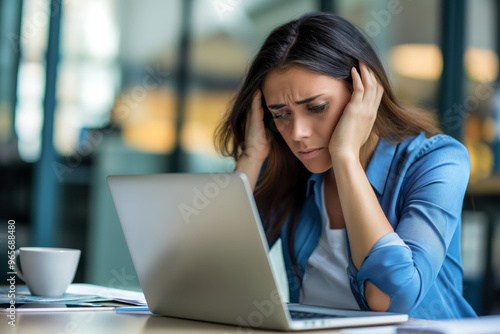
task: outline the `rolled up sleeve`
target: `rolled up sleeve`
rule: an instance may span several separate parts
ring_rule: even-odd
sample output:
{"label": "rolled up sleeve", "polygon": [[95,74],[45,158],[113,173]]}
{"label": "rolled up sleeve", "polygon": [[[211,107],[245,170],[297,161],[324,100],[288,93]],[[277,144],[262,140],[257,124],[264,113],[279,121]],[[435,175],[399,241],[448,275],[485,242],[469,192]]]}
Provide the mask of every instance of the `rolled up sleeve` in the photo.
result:
{"label": "rolled up sleeve", "polygon": [[[364,283],[368,280],[391,298],[390,312],[410,313],[420,302],[435,281],[446,257],[451,240],[460,226],[462,205],[470,169],[468,152],[461,144],[452,142],[445,145],[441,143],[416,157],[406,168],[404,178],[398,190],[398,222],[391,222],[395,232],[387,234],[375,244],[357,271],[351,260],[348,270],[352,289],[361,307],[368,310],[364,294]],[[395,187],[388,190],[395,191]]]}

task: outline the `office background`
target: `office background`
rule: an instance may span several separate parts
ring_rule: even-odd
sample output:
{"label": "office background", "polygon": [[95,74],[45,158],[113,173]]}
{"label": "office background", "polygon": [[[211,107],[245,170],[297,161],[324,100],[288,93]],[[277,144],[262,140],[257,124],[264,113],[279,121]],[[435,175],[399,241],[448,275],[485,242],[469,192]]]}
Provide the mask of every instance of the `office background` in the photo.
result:
{"label": "office background", "polygon": [[[471,181],[464,203],[462,244],[465,273],[464,293],[479,314],[499,314],[500,309],[500,94],[498,87],[499,24],[500,2],[493,0],[176,0],[0,0],[0,249],[1,253],[7,254],[8,220],[15,220],[17,246],[50,246],[80,248],[83,253],[75,281],[138,290],[139,285],[105,181],[106,175],[175,172],[231,172],[234,163],[217,155],[212,144],[213,131],[239,84],[248,64],[264,39],[273,28],[306,12],[323,10],[337,13],[354,23],[370,38],[381,56],[399,98],[438,116],[445,132],[463,142],[469,150],[472,164]],[[0,280],[7,275],[7,256],[0,264]]]}

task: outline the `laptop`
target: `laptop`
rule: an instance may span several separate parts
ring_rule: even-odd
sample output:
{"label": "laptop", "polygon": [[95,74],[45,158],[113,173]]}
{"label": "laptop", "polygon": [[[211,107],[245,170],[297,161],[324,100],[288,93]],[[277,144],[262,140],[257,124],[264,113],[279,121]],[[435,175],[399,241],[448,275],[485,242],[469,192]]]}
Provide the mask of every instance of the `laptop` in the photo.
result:
{"label": "laptop", "polygon": [[277,273],[273,272],[268,254],[269,249],[252,192],[245,174],[185,174],[173,173],[167,174],[107,176],[107,181],[133,263],[150,310],[153,314],[261,329],[267,329],[287,331],[308,329],[349,327],[397,323],[408,320],[407,314],[347,310],[286,303],[280,295],[277,284]]}

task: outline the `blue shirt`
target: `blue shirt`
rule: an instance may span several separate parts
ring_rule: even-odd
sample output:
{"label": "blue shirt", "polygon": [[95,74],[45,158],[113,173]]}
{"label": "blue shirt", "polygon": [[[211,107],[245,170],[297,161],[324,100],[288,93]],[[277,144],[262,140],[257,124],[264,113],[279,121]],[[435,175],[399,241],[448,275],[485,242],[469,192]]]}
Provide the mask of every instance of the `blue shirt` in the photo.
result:
{"label": "blue shirt", "polygon": [[[475,312],[462,296],[462,283],[463,269],[461,265],[460,240],[462,204],[469,177],[470,165],[468,152],[462,144],[447,135],[438,135],[427,139],[423,133],[395,145],[384,139],[380,139],[366,171],[367,177],[387,218],[395,232],[385,235],[374,246],[358,270],[354,265],[349,251],[348,273],[352,292],[361,309],[368,310],[364,292],[364,283],[367,279],[392,298],[388,312],[408,313],[412,318],[437,319],[476,317]],[[318,243],[322,229],[321,214],[322,210],[321,191],[322,174],[312,174],[308,181],[306,199],[297,224],[294,243],[294,252],[302,278],[308,261]],[[288,277],[291,302],[298,302],[300,293],[300,283],[293,269],[288,250],[287,221],[281,231],[283,254]]]}

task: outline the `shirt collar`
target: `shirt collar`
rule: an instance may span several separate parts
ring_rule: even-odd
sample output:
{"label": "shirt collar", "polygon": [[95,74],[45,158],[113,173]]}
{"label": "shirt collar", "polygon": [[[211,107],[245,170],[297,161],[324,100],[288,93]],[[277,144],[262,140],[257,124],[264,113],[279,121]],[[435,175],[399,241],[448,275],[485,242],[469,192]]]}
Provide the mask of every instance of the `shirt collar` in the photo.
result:
{"label": "shirt collar", "polygon": [[310,192],[314,190],[316,194],[320,194],[321,189],[321,185],[323,178],[323,173],[316,173],[318,174],[312,173],[307,182],[307,186],[306,193],[308,197],[312,193]]}
{"label": "shirt collar", "polygon": [[366,175],[369,181],[373,188],[377,191],[379,195],[383,194],[390,169],[396,150],[397,144],[391,143],[386,139],[380,138],[373,155],[369,163],[368,167],[366,171]]}

